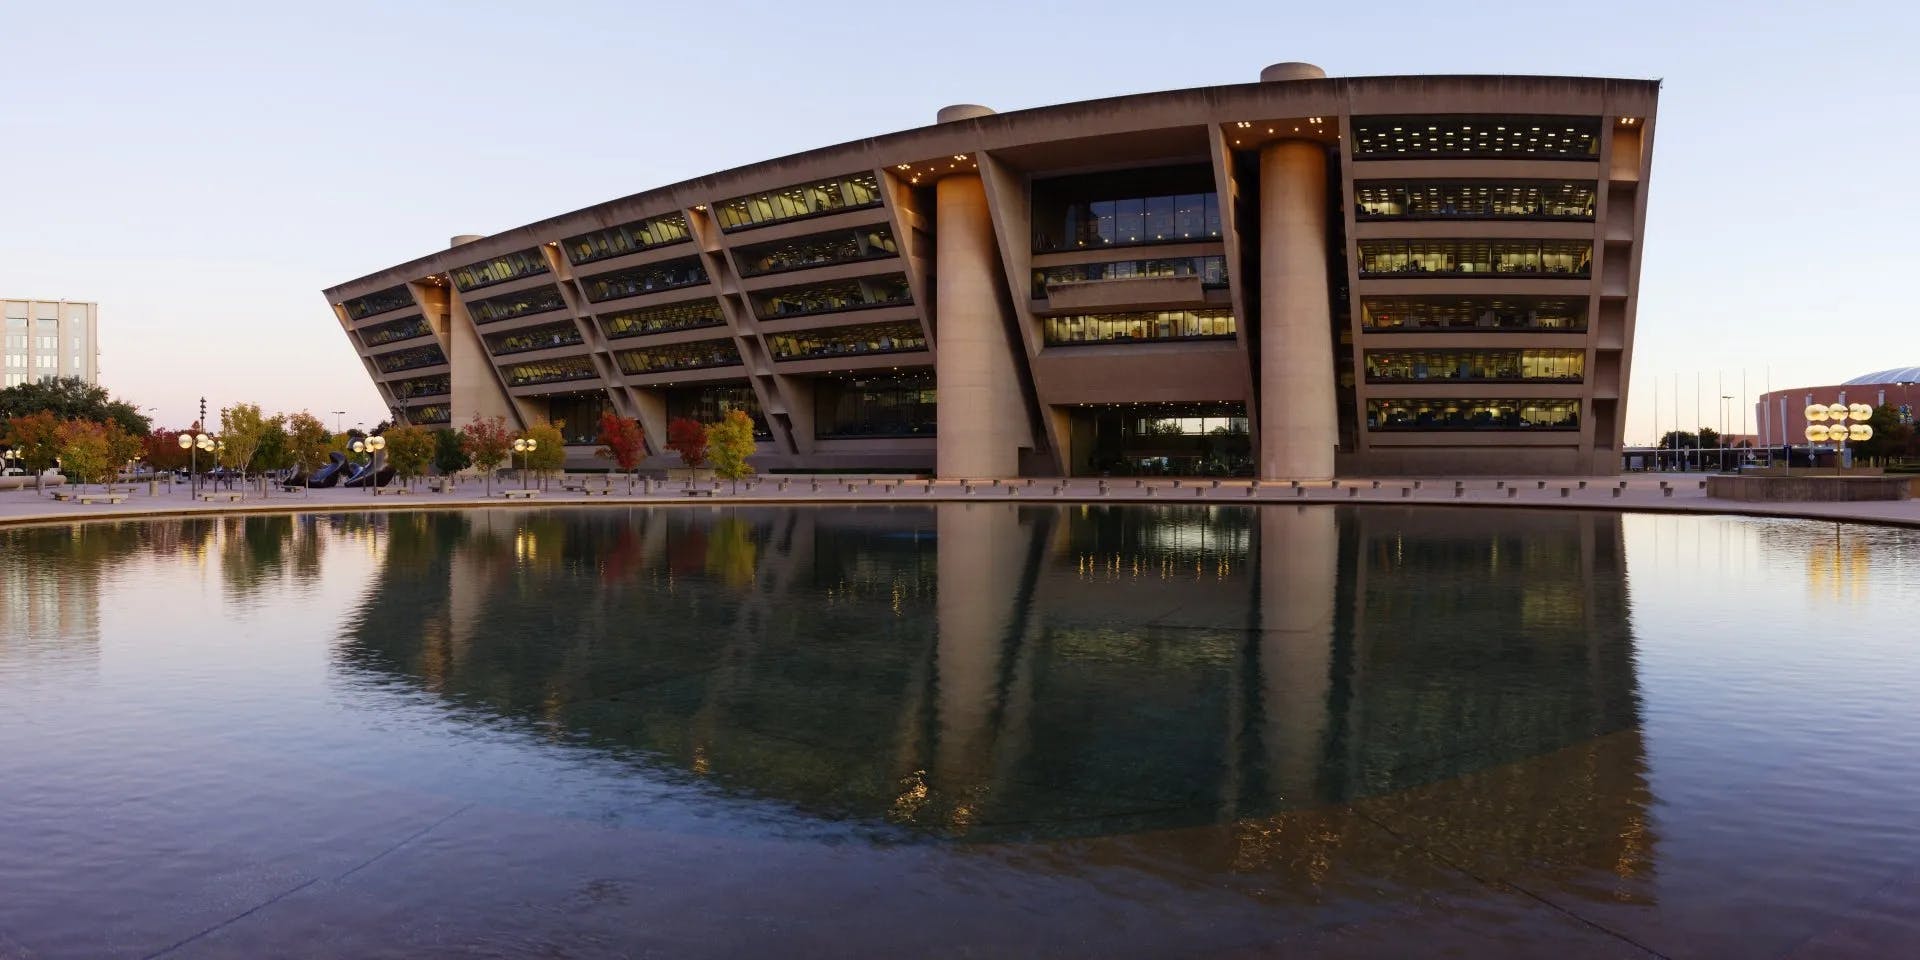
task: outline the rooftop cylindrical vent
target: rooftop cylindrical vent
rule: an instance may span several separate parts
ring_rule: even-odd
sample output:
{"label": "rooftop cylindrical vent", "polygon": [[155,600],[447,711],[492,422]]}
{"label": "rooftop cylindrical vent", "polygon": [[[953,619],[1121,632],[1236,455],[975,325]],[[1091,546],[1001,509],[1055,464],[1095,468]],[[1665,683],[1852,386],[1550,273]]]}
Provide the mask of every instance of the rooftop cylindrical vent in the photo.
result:
{"label": "rooftop cylindrical vent", "polygon": [[1310,63],[1300,62],[1284,62],[1271,65],[1262,70],[1260,76],[1261,82],[1281,82],[1303,80],[1322,79],[1326,78],[1326,72],[1320,67]]}

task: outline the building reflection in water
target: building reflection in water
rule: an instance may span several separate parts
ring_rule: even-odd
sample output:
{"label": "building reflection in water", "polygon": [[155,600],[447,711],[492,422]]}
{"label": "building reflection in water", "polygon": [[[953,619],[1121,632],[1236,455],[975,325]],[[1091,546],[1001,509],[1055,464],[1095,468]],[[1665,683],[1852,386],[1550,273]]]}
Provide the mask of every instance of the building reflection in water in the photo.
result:
{"label": "building reflection in water", "polygon": [[700,778],[734,795],[906,836],[1071,843],[1116,836],[1175,849],[1199,870],[1298,871],[1317,882],[1381,834],[1442,837],[1472,853],[1525,858],[1563,853],[1631,880],[1650,873],[1653,852],[1619,517],[1568,511],[1483,513],[1437,509],[1027,507],[950,504],[913,508],[424,513],[389,518],[383,571],[337,653],[344,670],[412,681],[457,705],[674,776]]}

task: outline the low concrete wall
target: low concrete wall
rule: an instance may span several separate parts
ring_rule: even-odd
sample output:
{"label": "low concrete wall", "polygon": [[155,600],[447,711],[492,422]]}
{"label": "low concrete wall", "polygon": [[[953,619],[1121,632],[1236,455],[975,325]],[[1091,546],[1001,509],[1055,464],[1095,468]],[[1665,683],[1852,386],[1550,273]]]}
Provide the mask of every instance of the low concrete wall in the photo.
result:
{"label": "low concrete wall", "polygon": [[[31,489],[35,488],[35,478],[31,476],[18,476],[14,477],[0,477],[0,490],[8,490]],[[62,475],[50,475],[44,481],[44,487],[49,489],[66,484],[66,478]]]}
{"label": "low concrete wall", "polygon": [[1713,476],[1708,478],[1707,494],[1714,498],[1742,501],[1801,502],[1831,502],[1905,500],[1913,495],[1911,481],[1902,477],[1824,476]]}

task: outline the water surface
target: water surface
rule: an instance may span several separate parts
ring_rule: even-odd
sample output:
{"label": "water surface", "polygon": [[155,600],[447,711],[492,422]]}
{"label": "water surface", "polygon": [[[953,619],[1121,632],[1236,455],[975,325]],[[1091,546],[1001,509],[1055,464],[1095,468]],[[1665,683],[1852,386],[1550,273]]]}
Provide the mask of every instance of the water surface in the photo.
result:
{"label": "water surface", "polygon": [[1889,956],[1920,945],[1920,671],[1911,619],[1920,608],[1920,535],[1788,520],[1432,508],[979,506],[507,510],[93,524],[0,532],[0,957],[819,955],[1024,956],[1392,956],[1516,952],[1570,956]]}

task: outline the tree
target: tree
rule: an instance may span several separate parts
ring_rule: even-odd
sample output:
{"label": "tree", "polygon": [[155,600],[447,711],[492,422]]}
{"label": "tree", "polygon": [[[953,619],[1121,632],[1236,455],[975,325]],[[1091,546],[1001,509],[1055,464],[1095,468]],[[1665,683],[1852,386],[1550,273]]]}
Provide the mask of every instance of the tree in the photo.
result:
{"label": "tree", "polygon": [[285,470],[295,465],[287,426],[287,414],[277,414],[265,420],[260,443],[253,460],[254,466],[263,472]]}
{"label": "tree", "polygon": [[450,477],[471,466],[471,460],[463,447],[460,432],[449,428],[442,428],[434,431],[435,448],[432,465],[444,476]]}
{"label": "tree", "polygon": [[526,437],[535,442],[535,448],[526,455],[523,464],[544,482],[550,473],[561,470],[565,460],[565,438],[559,426],[548,424],[536,424],[527,430]]}
{"label": "tree", "polygon": [[0,421],[40,412],[50,413],[58,421],[82,419],[98,423],[116,422],[128,433],[144,435],[152,429],[151,422],[130,403],[111,397],[106,389],[89,383],[78,377],[56,377],[19,384],[0,391]]}
{"label": "tree", "polygon": [[672,419],[668,425],[667,448],[677,453],[686,467],[696,469],[707,463],[707,448],[708,440],[705,426],[690,418],[681,417]]}
{"label": "tree", "polygon": [[192,431],[180,431],[157,428],[145,437],[142,457],[154,470],[171,472],[188,466],[188,452],[179,446],[178,438],[183,435],[190,435]]}
{"label": "tree", "polygon": [[595,456],[613,460],[620,471],[629,474],[629,494],[633,486],[633,476],[645,454],[644,432],[637,420],[621,417],[610,411],[602,413],[599,419],[596,440],[602,445]]}
{"label": "tree", "polygon": [[1901,422],[1898,408],[1884,404],[1875,408],[1867,424],[1872,428],[1873,436],[1866,440],[1849,443],[1858,457],[1883,459],[1902,455],[1910,443],[1913,433],[1912,426]]}
{"label": "tree", "polygon": [[109,458],[109,447],[105,429],[101,424],[87,420],[68,420],[57,428],[59,456],[62,472],[77,485],[100,482],[112,476],[113,465]]}
{"label": "tree", "polygon": [[319,418],[308,412],[304,411],[287,416],[285,429],[287,450],[293,466],[300,473],[309,474],[327,460],[332,437]]}
{"label": "tree", "polygon": [[140,458],[145,448],[145,435],[128,432],[117,421],[108,421],[102,428],[109,468],[107,474],[108,489],[111,493],[112,481],[122,466],[130,465]]}
{"label": "tree", "polygon": [[435,437],[426,428],[415,426],[390,427],[384,434],[387,459],[404,484],[410,484],[411,479],[424,474],[435,452]]}
{"label": "tree", "polygon": [[728,410],[719,421],[706,427],[705,434],[706,444],[714,466],[716,476],[732,481],[733,492],[738,493],[738,481],[754,473],[754,469],[747,459],[756,451],[752,420],[746,412],[737,408]]}
{"label": "tree", "polygon": [[43,474],[52,468],[60,454],[61,441],[59,436],[60,420],[52,412],[41,412],[14,416],[7,421],[5,437],[6,446],[20,450],[20,459],[35,477],[36,491],[44,491]]}
{"label": "tree", "polygon": [[220,455],[222,465],[237,469],[244,478],[263,440],[268,428],[267,419],[256,404],[237,404],[232,407],[222,409],[219,442],[224,445]]}
{"label": "tree", "polygon": [[512,437],[503,417],[483,418],[476,416],[473,421],[462,428],[462,448],[473,465],[484,472],[487,479],[487,491],[489,496],[494,472],[507,458],[511,450]]}

